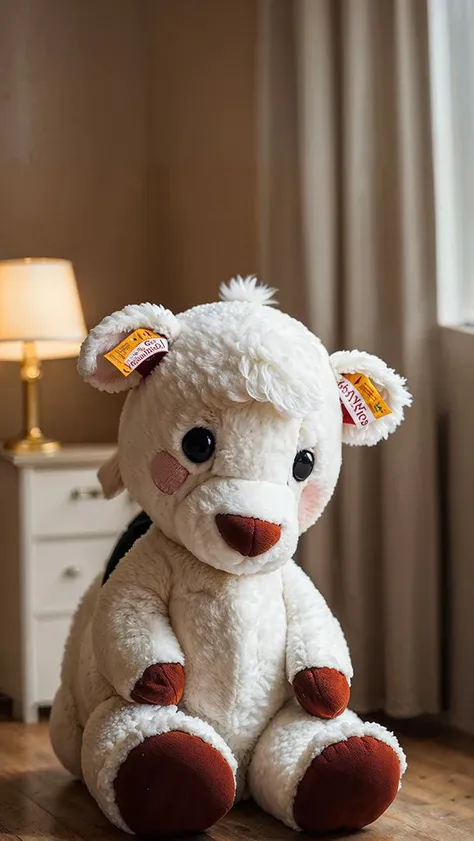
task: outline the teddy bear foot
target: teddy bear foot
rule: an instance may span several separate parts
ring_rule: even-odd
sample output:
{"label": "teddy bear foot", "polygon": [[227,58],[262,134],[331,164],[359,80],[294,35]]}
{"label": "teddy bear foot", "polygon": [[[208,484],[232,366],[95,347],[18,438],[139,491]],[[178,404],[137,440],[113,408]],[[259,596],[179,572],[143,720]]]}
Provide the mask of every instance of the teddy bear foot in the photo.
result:
{"label": "teddy bear foot", "polygon": [[131,831],[140,835],[175,835],[190,832],[202,832],[223,817],[233,804],[235,793],[234,777],[231,768],[219,751],[195,735],[179,731],[173,731],[150,736],[132,750],[118,771],[114,784],[117,805],[123,819]]}
{"label": "teddy bear foot", "polygon": [[373,822],[384,813],[394,799],[399,789],[400,773],[400,763],[398,757],[388,744],[369,736],[354,736],[328,747],[312,761],[298,786],[293,806],[294,819],[302,830],[315,834],[343,831],[356,831]]}

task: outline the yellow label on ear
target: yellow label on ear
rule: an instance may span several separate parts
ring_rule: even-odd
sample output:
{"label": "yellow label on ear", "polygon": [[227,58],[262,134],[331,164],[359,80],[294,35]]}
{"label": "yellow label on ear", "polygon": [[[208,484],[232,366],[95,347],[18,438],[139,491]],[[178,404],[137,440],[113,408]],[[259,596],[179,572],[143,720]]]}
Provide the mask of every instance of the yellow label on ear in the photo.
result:
{"label": "yellow label on ear", "polygon": [[123,340],[115,347],[110,351],[104,355],[126,378],[138,367],[149,358],[158,354],[164,355],[168,352],[169,346],[166,338],[148,328],[138,328]]}
{"label": "yellow label on ear", "polygon": [[339,383],[340,398],[345,410],[344,417],[345,422],[351,423],[359,427],[365,427],[370,423],[391,413],[392,411],[369,378],[360,372],[350,374],[343,374]]}

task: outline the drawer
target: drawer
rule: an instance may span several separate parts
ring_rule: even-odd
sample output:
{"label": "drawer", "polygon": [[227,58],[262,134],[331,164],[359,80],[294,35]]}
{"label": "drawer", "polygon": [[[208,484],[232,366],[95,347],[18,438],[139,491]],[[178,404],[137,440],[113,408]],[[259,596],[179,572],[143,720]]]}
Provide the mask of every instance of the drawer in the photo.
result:
{"label": "drawer", "polygon": [[33,471],[31,476],[30,495],[33,536],[44,536],[98,534],[119,534],[138,510],[126,492],[112,500],[104,500],[95,468],[79,468],[77,469],[57,470],[43,469]]}
{"label": "drawer", "polygon": [[105,564],[116,541],[115,537],[108,536],[77,539],[42,540],[33,543],[31,549],[31,578],[32,606],[35,613],[46,611],[69,612],[74,611],[81,597],[96,575],[104,570]]}
{"label": "drawer", "polygon": [[47,705],[51,704],[60,682],[60,674],[64,648],[71,621],[71,617],[51,618],[35,618],[33,628],[33,692],[34,696],[33,703]]}

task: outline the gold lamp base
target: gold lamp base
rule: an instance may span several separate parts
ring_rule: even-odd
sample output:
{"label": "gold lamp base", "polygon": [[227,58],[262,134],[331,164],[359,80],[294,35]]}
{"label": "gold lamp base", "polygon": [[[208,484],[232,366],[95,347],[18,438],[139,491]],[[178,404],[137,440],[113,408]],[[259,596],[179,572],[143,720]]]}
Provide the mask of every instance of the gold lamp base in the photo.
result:
{"label": "gold lamp base", "polygon": [[[61,443],[47,438],[43,435],[39,429],[32,429],[26,437],[8,440],[4,445],[5,450],[19,455],[36,454],[50,454],[58,451],[61,447]],[[36,432],[39,434],[34,434]]]}
{"label": "gold lamp base", "polygon": [[36,454],[51,454],[61,449],[61,444],[44,436],[39,426],[39,411],[37,385],[41,375],[41,365],[36,353],[35,344],[31,342],[25,342],[23,358],[21,369],[21,376],[23,387],[23,412],[24,434],[4,443],[4,449],[19,455]]}

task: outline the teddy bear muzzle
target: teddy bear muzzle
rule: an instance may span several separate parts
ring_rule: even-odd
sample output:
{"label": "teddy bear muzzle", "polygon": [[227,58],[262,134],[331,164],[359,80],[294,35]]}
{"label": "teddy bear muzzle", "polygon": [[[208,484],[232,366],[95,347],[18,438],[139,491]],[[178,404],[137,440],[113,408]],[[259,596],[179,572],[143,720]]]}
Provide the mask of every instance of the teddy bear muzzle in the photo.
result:
{"label": "teddy bear muzzle", "polygon": [[216,519],[217,527],[223,539],[230,547],[246,557],[256,557],[268,551],[279,541],[281,534],[281,526],[261,519],[230,514],[217,514]]}

